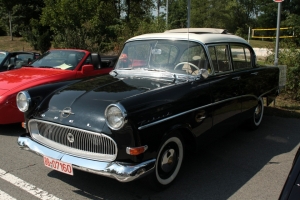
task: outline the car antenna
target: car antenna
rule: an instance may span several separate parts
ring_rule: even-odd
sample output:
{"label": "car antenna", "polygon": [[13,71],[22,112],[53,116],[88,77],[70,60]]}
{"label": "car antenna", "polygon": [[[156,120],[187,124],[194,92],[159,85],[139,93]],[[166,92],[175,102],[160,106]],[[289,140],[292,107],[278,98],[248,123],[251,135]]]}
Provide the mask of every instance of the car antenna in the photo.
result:
{"label": "car antenna", "polygon": [[187,25],[188,32],[187,30],[188,38],[188,54],[187,61],[189,64],[189,56],[190,52],[189,45],[189,35],[190,21],[190,0],[188,0],[188,9],[187,9],[188,11],[187,16],[188,14]]}

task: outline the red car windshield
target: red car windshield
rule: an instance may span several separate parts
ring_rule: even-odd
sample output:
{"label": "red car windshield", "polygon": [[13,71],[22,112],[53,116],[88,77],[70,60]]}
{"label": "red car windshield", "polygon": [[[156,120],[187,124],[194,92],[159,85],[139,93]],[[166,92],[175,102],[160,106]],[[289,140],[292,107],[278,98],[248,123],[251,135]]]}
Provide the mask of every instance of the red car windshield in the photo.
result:
{"label": "red car windshield", "polygon": [[39,57],[31,63],[29,65],[34,67],[47,68],[56,68],[66,70],[73,70],[83,58],[84,58],[85,54],[84,52],[75,51],[71,50],[52,50],[45,53],[41,56]]}

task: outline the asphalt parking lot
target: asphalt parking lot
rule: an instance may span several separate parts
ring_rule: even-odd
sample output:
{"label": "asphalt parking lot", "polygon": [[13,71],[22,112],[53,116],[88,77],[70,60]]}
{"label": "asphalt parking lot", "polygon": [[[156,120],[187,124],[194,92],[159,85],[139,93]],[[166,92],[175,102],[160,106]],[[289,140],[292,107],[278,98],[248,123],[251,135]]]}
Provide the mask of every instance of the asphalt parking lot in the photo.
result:
{"label": "asphalt parking lot", "polygon": [[280,193],[291,167],[294,156],[299,146],[300,136],[300,119],[290,118],[283,118],[275,116],[265,115],[261,126],[256,131],[249,131],[242,128],[236,129],[222,138],[210,144],[198,153],[187,155],[179,175],[173,185],[165,191],[157,192],[151,190],[143,179],[128,183],[120,183],[115,180],[75,170],[74,176],[65,175],[45,167],[42,158],[29,152],[20,150],[17,145],[17,137],[24,131],[19,124],[9,125],[0,125],[0,148],[1,152],[0,167],[0,199],[80,199],[152,199],[225,199],[238,200],[242,199],[269,200],[278,199]]}

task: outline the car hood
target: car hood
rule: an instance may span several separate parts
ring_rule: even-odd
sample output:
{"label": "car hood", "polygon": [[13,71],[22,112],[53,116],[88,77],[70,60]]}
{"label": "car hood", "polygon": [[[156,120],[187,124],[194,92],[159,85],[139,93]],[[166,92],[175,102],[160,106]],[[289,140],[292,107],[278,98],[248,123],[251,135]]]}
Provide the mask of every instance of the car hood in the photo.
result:
{"label": "car hood", "polygon": [[[46,110],[40,112],[38,118],[40,117],[45,120],[63,124],[82,128],[100,132],[105,122],[104,114],[106,107],[110,104],[120,102],[125,99],[135,97],[141,94],[173,85],[175,83],[160,80],[159,82],[151,79],[131,78],[125,78],[119,79],[109,75],[105,75],[76,83],[55,93],[52,97],[44,101],[43,106],[41,106],[41,110]],[[70,110],[69,114],[63,114],[64,110]]]}
{"label": "car hood", "polygon": [[11,90],[17,87],[19,91],[25,88],[27,88],[35,85],[36,81],[40,79],[47,81],[46,77],[49,77],[55,75],[67,73],[71,72],[66,70],[52,69],[47,69],[37,68],[26,67],[18,69],[4,72],[0,72],[0,89]]}
{"label": "car hood", "polygon": [[0,89],[0,96],[6,92],[8,90],[4,89]]}

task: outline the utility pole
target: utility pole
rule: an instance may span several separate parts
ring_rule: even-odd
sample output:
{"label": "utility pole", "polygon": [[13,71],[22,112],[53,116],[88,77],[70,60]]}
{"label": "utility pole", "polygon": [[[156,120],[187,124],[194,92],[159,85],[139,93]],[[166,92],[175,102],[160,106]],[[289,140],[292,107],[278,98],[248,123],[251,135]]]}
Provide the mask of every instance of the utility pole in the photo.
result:
{"label": "utility pole", "polygon": [[188,6],[187,11],[188,9],[187,13],[188,12],[187,27],[188,28],[190,28],[190,0],[186,0],[188,1]]}
{"label": "utility pole", "polygon": [[160,12],[160,5],[161,1],[160,3],[161,0],[157,0],[157,18],[159,18]]}
{"label": "utility pole", "polygon": [[168,0],[166,0],[166,28],[168,31]]}
{"label": "utility pole", "polygon": [[275,3],[278,3],[278,7],[277,20],[276,38],[275,56],[274,63],[275,66],[278,66],[278,59],[279,45],[280,29],[280,25],[281,9],[281,5],[284,0],[274,0]]}

